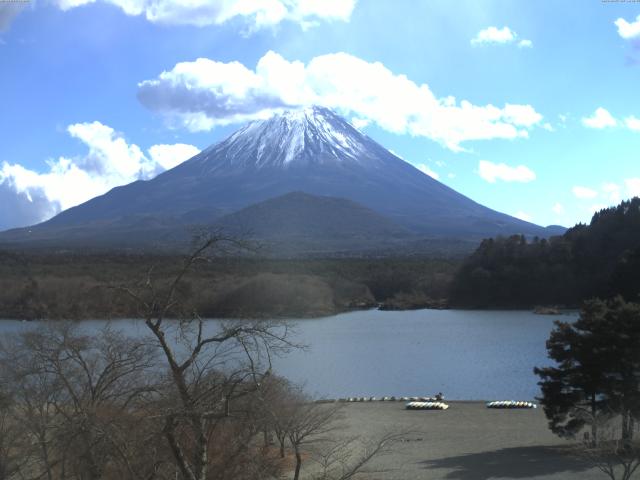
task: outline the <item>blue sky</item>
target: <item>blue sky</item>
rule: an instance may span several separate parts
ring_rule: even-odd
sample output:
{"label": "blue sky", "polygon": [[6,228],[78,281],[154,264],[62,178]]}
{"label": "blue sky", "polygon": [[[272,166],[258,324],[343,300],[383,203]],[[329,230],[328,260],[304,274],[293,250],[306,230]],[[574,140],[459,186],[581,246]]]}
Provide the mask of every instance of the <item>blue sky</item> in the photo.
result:
{"label": "blue sky", "polygon": [[56,0],[0,5],[0,199],[0,229],[34,223],[119,185],[141,178],[149,178],[218,141],[249,120],[262,118],[279,109],[316,102],[334,108],[375,140],[439,180],[484,205],[543,225],[587,222],[594,211],[640,193],[640,3],[591,0],[470,1],[276,0],[263,1],[195,0],[187,4],[173,0]]}

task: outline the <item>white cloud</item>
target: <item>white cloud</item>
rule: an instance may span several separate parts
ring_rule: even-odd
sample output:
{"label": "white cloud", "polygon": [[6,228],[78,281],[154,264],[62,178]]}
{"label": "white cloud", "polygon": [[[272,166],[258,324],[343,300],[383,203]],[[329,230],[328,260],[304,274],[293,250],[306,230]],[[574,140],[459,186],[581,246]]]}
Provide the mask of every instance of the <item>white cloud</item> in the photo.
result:
{"label": "white cloud", "polygon": [[630,197],[640,196],[640,178],[630,178],[625,180],[625,184],[629,198]]}
{"label": "white cloud", "polygon": [[605,108],[598,107],[592,116],[583,118],[582,121],[583,125],[589,128],[599,129],[603,129],[609,127],[614,127],[617,125],[617,121],[614,118]]}
{"label": "white cloud", "polygon": [[144,177],[149,172],[153,170],[153,166],[145,156],[139,147],[134,144],[129,145],[123,137],[112,128],[97,121],[89,123],[79,123],[68,126],[67,131],[71,136],[80,140],[89,148],[89,153],[83,158],[69,161],[70,166],[76,167],[88,173],[94,173],[103,178],[111,178],[117,182],[124,181],[136,177]]}
{"label": "white cloud", "polygon": [[18,192],[11,177],[4,178],[0,172],[0,203],[3,207],[0,211],[0,231],[12,228],[30,225],[37,223],[56,214],[59,210],[58,206],[49,202],[41,188],[33,188],[28,191]]}
{"label": "white cloud", "polygon": [[613,204],[617,204],[621,202],[622,198],[621,197],[621,187],[614,183],[604,183],[601,189],[605,197],[607,197],[609,201]]}
{"label": "white cloud", "polygon": [[99,1],[119,7],[125,14],[132,16],[143,16],[150,22],[163,24],[204,26],[219,25],[238,19],[248,25],[250,31],[277,25],[284,21],[298,22],[304,29],[314,25],[321,20],[333,20],[348,21],[354,8],[356,0],[324,0],[320,1],[306,0],[143,0],[54,0],[60,9],[67,10]]}
{"label": "white cloud", "polygon": [[539,123],[543,119],[542,115],[535,111],[533,107],[529,105],[517,105],[507,104],[503,110],[505,119],[514,124],[520,126],[530,127]]}
{"label": "white cloud", "polygon": [[96,2],[96,0],[55,0],[54,3],[61,9],[66,11],[67,10],[81,6],[91,4]]}
{"label": "white cloud", "polygon": [[471,44],[476,45],[486,43],[509,43],[515,41],[517,34],[508,27],[506,26],[500,29],[493,26],[489,27],[479,31],[475,37],[471,40]]}
{"label": "white cloud", "polygon": [[531,222],[532,220],[532,216],[529,214],[522,211],[517,211],[513,216],[520,219],[524,221]]}
{"label": "white cloud", "polygon": [[626,118],[625,119],[625,124],[627,128],[633,131],[635,131],[640,132],[640,119],[634,116],[630,116]]}
{"label": "white cloud", "polygon": [[573,194],[580,199],[592,199],[598,196],[598,191],[582,186],[574,186],[572,189]]}
{"label": "white cloud", "polygon": [[579,186],[572,187],[573,194],[578,198],[582,200],[589,200],[598,199],[598,203],[590,205],[588,209],[591,213],[613,206],[617,205],[624,200],[636,196],[640,196],[640,178],[629,178],[619,183],[609,182],[603,183],[599,190],[592,189],[587,187]]}
{"label": "white cloud", "polygon": [[477,106],[465,100],[459,102],[452,96],[437,98],[427,84],[416,84],[404,75],[393,73],[380,62],[368,62],[346,53],[327,54],[313,58],[306,65],[299,61],[289,61],[269,50],[259,61],[254,71],[237,62],[225,63],[203,58],[176,64],[171,70],[162,72],[157,78],[139,83],[138,97],[143,105],[166,116],[170,123],[181,125],[193,131],[208,130],[217,126],[264,118],[284,109],[316,104],[328,107],[357,120],[361,125],[365,122],[374,123],[382,129],[395,133],[429,138],[454,151],[464,150],[460,143],[476,140],[527,138],[530,130],[541,122],[542,116],[530,105],[507,104],[502,108],[491,105]]}
{"label": "white cloud", "polygon": [[556,202],[553,206],[551,210],[557,215],[561,215],[564,214],[565,210],[563,205],[558,202]]}
{"label": "white cloud", "polygon": [[548,122],[546,122],[540,126],[542,127],[542,128],[550,132],[554,132],[555,130],[552,125]]}
{"label": "white cloud", "polygon": [[433,171],[428,165],[424,164],[419,164],[415,166],[425,174],[431,177],[436,180],[439,180],[439,174]]}
{"label": "white cloud", "polygon": [[173,168],[188,159],[198,154],[200,151],[196,146],[180,143],[178,144],[160,144],[150,147],[148,151],[151,160],[158,164],[163,170],[167,170]]}
{"label": "white cloud", "polygon": [[365,118],[353,117],[350,122],[356,129],[361,130],[368,126],[371,122],[370,120]]}
{"label": "white cloud", "polygon": [[[506,26],[499,28],[491,26],[478,32],[476,36],[471,40],[471,44],[475,46],[477,45],[490,44],[508,44],[516,42],[518,37],[517,33]],[[533,45],[532,41],[527,39],[522,39],[516,44],[520,48],[531,48]]]}
{"label": "white cloud", "polygon": [[149,150],[150,157],[145,156],[141,149],[135,144],[128,144],[122,136],[110,127],[96,121],[89,123],[81,123],[70,125],[67,129],[68,134],[82,141],[88,148],[88,152],[81,156],[72,158],[62,157],[47,162],[48,170],[42,173],[26,168],[19,164],[2,163],[0,170],[0,196],[13,195],[13,203],[21,205],[23,212],[19,220],[10,216],[12,212],[4,211],[0,214],[0,226],[7,228],[35,223],[45,220],[62,210],[72,207],[104,193],[117,186],[129,183],[136,180],[150,178],[198,152],[195,147],[185,144],[152,146]]}
{"label": "white cloud", "polygon": [[612,127],[620,126],[624,125],[628,129],[632,131],[640,132],[640,118],[631,115],[619,121],[608,111],[600,106],[590,117],[586,117],[582,119],[582,124],[590,128],[601,129]]}
{"label": "white cloud", "polygon": [[629,22],[622,18],[618,18],[614,23],[617,27],[618,33],[622,38],[627,39],[631,39],[640,36],[640,15],[638,15],[635,21]]}
{"label": "white cloud", "polygon": [[536,179],[535,173],[527,167],[523,165],[512,167],[503,163],[497,164],[485,160],[481,160],[479,163],[478,170],[479,176],[488,182],[494,183],[498,180],[509,182],[522,182],[524,183],[532,181]]}

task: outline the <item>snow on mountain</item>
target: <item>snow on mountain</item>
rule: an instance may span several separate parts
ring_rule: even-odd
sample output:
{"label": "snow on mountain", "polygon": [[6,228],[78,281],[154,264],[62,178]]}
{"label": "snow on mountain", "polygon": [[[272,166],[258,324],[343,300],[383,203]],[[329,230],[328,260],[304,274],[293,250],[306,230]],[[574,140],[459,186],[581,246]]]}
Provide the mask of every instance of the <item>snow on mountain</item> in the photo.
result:
{"label": "snow on mountain", "polygon": [[312,106],[299,109],[289,110],[265,120],[252,122],[237,131],[225,140],[207,149],[199,159],[200,163],[208,165],[213,170],[230,166],[239,167],[253,166],[257,168],[272,167],[286,168],[294,163],[362,162],[366,157],[370,163],[372,159],[366,152],[372,141],[330,110],[319,106]]}

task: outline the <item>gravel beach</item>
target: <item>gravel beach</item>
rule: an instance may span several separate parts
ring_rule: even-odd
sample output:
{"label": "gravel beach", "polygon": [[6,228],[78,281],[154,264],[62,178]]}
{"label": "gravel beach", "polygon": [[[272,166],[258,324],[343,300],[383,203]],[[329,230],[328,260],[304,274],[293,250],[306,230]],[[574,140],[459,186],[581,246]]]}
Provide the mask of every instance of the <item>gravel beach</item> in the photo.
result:
{"label": "gravel beach", "polygon": [[346,404],[344,408],[345,435],[373,439],[390,431],[412,431],[404,440],[395,445],[392,453],[377,460],[371,464],[372,470],[387,470],[381,473],[373,473],[366,478],[405,480],[428,479],[482,480],[487,479],[577,479],[586,480],[607,478],[600,472],[569,456],[570,443],[555,436],[548,430],[545,416],[541,409],[488,409],[483,402],[453,402],[447,411],[407,411],[403,402],[367,402]]}

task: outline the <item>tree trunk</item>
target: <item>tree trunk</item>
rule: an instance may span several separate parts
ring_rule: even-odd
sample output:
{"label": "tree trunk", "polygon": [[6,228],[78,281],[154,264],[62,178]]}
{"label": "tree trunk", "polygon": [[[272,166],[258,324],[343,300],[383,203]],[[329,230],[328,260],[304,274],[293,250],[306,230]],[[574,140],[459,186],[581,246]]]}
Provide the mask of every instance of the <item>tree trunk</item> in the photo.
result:
{"label": "tree trunk", "polygon": [[630,440],[630,434],[629,430],[630,422],[630,415],[627,409],[623,410],[621,415],[622,427],[622,439],[625,446],[629,444]]}
{"label": "tree trunk", "polygon": [[299,449],[297,445],[294,445],[296,461],[295,471],[294,474],[294,479],[292,480],[299,480],[300,470],[301,470],[302,458]]}
{"label": "tree trunk", "polygon": [[40,438],[39,442],[43,460],[46,470],[46,474],[47,480],[53,480],[52,472],[51,467],[51,463],[49,457],[49,452],[47,444],[45,438]]}
{"label": "tree trunk", "polygon": [[175,436],[174,432],[176,424],[174,419],[168,416],[163,432],[173,454],[184,480],[197,480]]}
{"label": "tree trunk", "polygon": [[196,460],[198,465],[197,474],[197,480],[206,480],[208,467],[208,440],[205,429],[205,420],[201,418],[198,418],[193,421],[197,425],[196,444],[196,453],[197,457]]}
{"label": "tree trunk", "polygon": [[592,393],[591,402],[591,411],[592,415],[591,430],[591,446],[596,447],[598,443],[598,436],[597,417],[596,398],[595,393]]}
{"label": "tree trunk", "polygon": [[86,449],[80,456],[84,464],[83,467],[89,480],[100,480],[102,477],[102,465],[100,465],[96,459],[94,449],[97,442],[96,441],[93,434],[89,429],[85,429],[81,437],[83,439]]}

